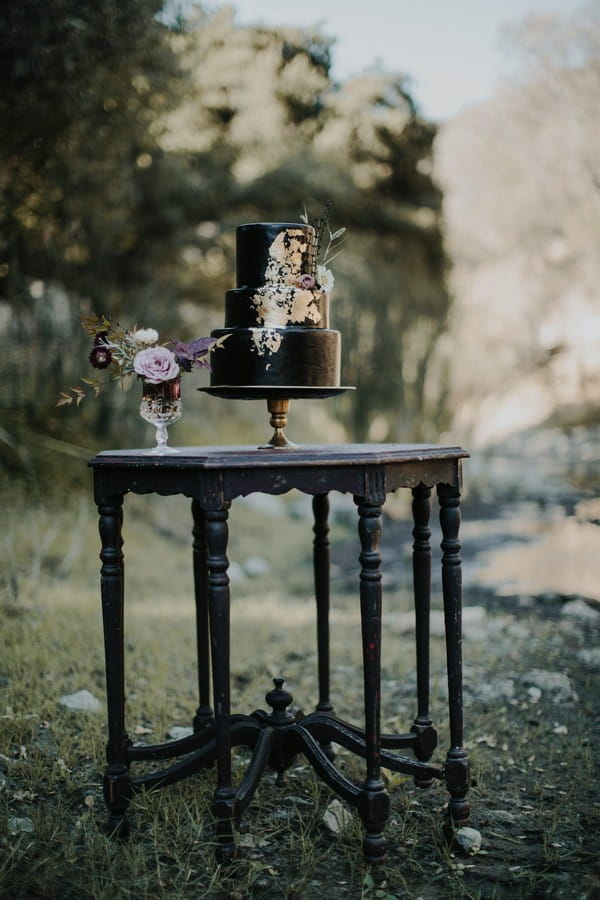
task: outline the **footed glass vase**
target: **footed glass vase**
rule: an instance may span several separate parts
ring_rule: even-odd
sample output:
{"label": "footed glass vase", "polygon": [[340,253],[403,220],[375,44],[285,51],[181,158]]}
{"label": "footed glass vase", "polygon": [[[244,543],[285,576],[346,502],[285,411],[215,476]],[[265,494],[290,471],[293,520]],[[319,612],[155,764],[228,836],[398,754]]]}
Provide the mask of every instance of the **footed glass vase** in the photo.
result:
{"label": "footed glass vase", "polygon": [[156,446],[144,452],[150,455],[158,455],[177,454],[178,450],[168,446],[168,426],[179,420],[182,414],[182,403],[180,395],[181,387],[181,381],[179,376],[169,381],[153,384],[142,379],[143,393],[139,411],[142,418],[156,427]]}

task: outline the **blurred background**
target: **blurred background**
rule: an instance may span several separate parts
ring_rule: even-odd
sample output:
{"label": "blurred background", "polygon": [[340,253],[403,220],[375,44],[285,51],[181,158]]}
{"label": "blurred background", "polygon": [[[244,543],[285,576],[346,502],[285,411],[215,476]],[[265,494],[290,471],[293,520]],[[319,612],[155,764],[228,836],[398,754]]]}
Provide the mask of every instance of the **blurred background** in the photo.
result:
{"label": "blurred background", "polygon": [[[1,379],[0,462],[4,473],[33,482],[65,478],[88,485],[83,461],[103,447],[148,445],[152,435],[136,414],[139,397],[135,380],[71,407],[54,407],[59,394],[91,374],[80,317],[92,311],[184,340],[199,337],[222,325],[224,292],[234,284],[234,227],[249,220],[298,220],[305,207],[313,217],[332,201],[332,227],[348,229],[343,251],[334,263],[333,326],[343,333],[343,382],[358,389],[337,400],[295,402],[288,433],[298,441],[438,441],[461,444],[476,452],[470,467],[471,488],[490,493],[537,482],[540,490],[594,490],[598,483],[597,437],[600,419],[599,188],[600,4],[552,0],[515,0],[494,11],[476,2],[396,4],[316,3],[207,4],[149,1],[24,0],[0,12],[0,365]],[[173,429],[173,443],[255,443],[268,436],[267,414],[254,403],[215,400],[194,390],[208,381],[191,376],[184,385],[184,419]]]}

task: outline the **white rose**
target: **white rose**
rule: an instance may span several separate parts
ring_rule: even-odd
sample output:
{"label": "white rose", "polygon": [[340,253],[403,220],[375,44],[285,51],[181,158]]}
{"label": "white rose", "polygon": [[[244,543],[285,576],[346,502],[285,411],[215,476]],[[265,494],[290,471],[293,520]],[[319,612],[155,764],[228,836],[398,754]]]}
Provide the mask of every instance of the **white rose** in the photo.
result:
{"label": "white rose", "polygon": [[159,336],[157,330],[150,328],[140,329],[133,333],[133,339],[137,344],[150,345],[156,343]]}

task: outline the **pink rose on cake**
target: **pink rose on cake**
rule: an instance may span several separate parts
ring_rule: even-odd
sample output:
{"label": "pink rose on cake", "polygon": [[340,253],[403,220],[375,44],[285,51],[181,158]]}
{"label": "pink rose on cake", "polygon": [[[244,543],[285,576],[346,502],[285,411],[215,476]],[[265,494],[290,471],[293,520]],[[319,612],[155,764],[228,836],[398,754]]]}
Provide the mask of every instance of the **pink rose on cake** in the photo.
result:
{"label": "pink rose on cake", "polygon": [[308,274],[303,274],[298,277],[296,284],[300,288],[306,290],[312,290],[316,285],[315,279],[312,275]]}
{"label": "pink rose on cake", "polygon": [[138,351],[133,362],[134,371],[145,380],[151,384],[157,384],[174,379],[180,374],[180,368],[173,353],[165,347],[157,346]]}

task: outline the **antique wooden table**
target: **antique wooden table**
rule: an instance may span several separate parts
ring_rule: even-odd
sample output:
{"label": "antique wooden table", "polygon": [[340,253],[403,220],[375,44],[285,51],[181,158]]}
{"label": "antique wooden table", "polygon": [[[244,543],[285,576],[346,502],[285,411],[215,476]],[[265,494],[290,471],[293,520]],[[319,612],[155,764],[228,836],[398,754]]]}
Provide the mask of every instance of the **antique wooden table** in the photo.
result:
{"label": "antique wooden table", "polygon": [[[218,857],[224,860],[235,854],[234,829],[268,765],[281,776],[297,754],[303,753],[321,778],[360,815],[365,831],[363,847],[366,860],[374,863],[385,855],[384,827],[389,814],[389,798],[380,772],[381,767],[411,775],[423,788],[436,779],[445,780],[449,796],[449,819],[455,827],[468,821],[468,758],[463,741],[461,633],[461,564],[459,539],[461,460],[469,455],[458,447],[388,444],[305,446],[289,450],[260,450],[249,447],[213,447],[183,448],[176,455],[152,456],[137,450],[102,452],[91,461],[101,537],[101,589],[106,662],[108,737],[104,790],[111,832],[127,832],[126,808],[134,792],[169,785],[217,761],[213,807]],[[271,711],[230,714],[230,611],[227,548],[229,506],[235,498],[255,492],[278,495],[293,489],[313,496],[314,526],[313,542],[317,630],[319,702],[315,710],[306,714],[290,706],[292,698],[279,677],[265,698]],[[199,704],[190,737],[155,745],[133,746],[125,728],[124,627],[124,575],[121,530],[124,494],[185,495],[192,499],[194,579],[197,620]],[[382,600],[380,543],[382,506],[388,493],[401,488],[411,489],[414,524],[413,562],[417,683],[416,716],[407,734],[380,734]],[[341,719],[335,714],[329,694],[329,583],[328,492],[352,493],[357,508],[360,570],[359,575],[364,692],[364,728]],[[438,739],[429,710],[429,618],[431,583],[430,498],[435,486],[440,506],[442,587],[445,621],[449,699],[450,745],[443,766],[429,763]],[[365,760],[365,781],[356,785],[336,768],[333,741]],[[231,748],[242,744],[253,751],[245,775],[236,787],[232,781]],[[178,760],[144,776],[131,774],[132,764],[139,760]],[[399,749],[409,749],[415,758],[397,754]]]}

